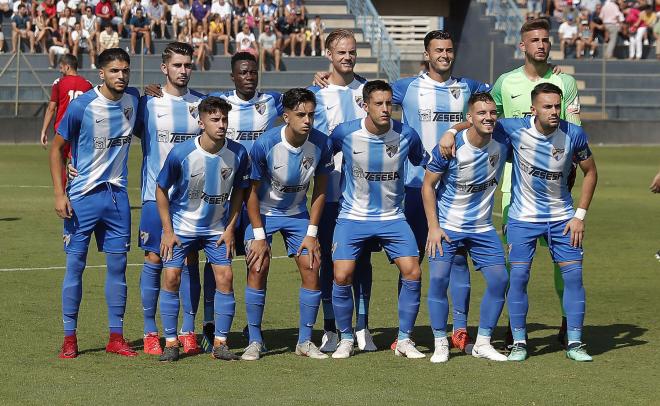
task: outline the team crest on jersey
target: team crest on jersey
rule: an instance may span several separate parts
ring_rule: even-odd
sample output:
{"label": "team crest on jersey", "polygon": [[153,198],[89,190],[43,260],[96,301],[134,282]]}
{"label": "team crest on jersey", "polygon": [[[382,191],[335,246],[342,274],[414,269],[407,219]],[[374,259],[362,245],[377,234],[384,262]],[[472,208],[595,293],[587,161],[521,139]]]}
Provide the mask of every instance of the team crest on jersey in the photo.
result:
{"label": "team crest on jersey", "polygon": [[133,112],[133,107],[125,107],[123,111],[123,113],[126,119],[129,120],[130,120]]}
{"label": "team crest on jersey", "polygon": [[169,141],[169,131],[167,130],[158,130],[157,133],[157,138],[158,142],[163,143],[165,143]]}
{"label": "team crest on jersey", "polygon": [[561,159],[565,151],[565,149],[561,148],[554,148],[554,146],[551,152],[554,159],[558,161]]}
{"label": "team crest on jersey", "polygon": [[142,244],[146,244],[149,239],[149,233],[144,231],[140,231],[140,238],[142,242]]}
{"label": "team crest on jersey", "polygon": [[588,148],[585,148],[584,150],[578,151],[576,155],[577,155],[578,159],[582,161],[588,159],[590,155],[590,152]]}
{"label": "team crest on jersey", "polygon": [[63,234],[63,241],[66,247],[67,246],[70,244],[71,237],[71,234]]}
{"label": "team crest on jersey", "polygon": [[94,137],[94,148],[97,149],[105,149],[106,139],[105,137]]}
{"label": "team crest on jersey", "polygon": [[254,107],[257,112],[262,115],[265,113],[266,109],[266,103],[264,102],[259,102],[254,104]]}
{"label": "team crest on jersey", "polygon": [[355,96],[355,101],[357,105],[361,108],[364,108],[364,101],[362,96]]}
{"label": "team crest on jersey", "polygon": [[431,109],[419,109],[418,112],[420,121],[432,121],[432,113]]}
{"label": "team crest on jersey", "polygon": [[301,164],[304,169],[309,170],[312,165],[314,161],[314,158],[312,157],[303,157]]}
{"label": "team crest on jersey", "polygon": [[496,154],[489,156],[489,161],[490,165],[494,167],[498,163],[500,156],[499,154]]}
{"label": "team crest on jersey", "polygon": [[357,179],[364,178],[364,171],[359,166],[355,165],[352,168],[353,177]]}
{"label": "team crest on jersey", "polygon": [[397,144],[389,144],[391,145],[386,145],[386,151],[387,155],[391,158],[398,153],[399,147],[399,145]]}
{"label": "team crest on jersey", "polygon": [[230,177],[233,171],[233,169],[228,167],[224,167],[226,168],[221,168],[221,175],[224,180],[225,180]]}
{"label": "team crest on jersey", "polygon": [[461,89],[459,88],[451,88],[450,91],[451,95],[456,99],[457,99],[460,97],[461,93]]}
{"label": "team crest on jersey", "polygon": [[198,109],[198,105],[196,104],[192,104],[194,105],[189,105],[188,110],[189,108],[189,114],[195,119],[197,119],[199,116]]}

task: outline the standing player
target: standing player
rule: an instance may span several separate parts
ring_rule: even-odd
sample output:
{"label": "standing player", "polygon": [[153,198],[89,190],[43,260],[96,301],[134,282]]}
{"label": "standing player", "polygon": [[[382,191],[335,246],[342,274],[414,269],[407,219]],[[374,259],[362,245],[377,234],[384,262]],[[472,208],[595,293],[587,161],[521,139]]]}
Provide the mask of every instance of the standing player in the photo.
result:
{"label": "standing player", "polygon": [[[161,70],[167,80],[162,97],[143,96],[140,102],[136,135],[141,136],[143,153],[142,172],[142,207],[139,244],[145,254],[140,284],[144,318],[144,353],[158,355],[162,353],[155,319],[163,264],[159,255],[162,230],[162,226],[156,203],[157,178],[168,154],[175,145],[197,136],[200,131],[197,107],[203,95],[187,88],[192,72],[192,48],[188,43],[172,42],[166,47],[162,54]],[[179,337],[185,353],[194,354],[199,352],[194,330],[194,321],[199,299],[200,286],[197,250],[190,250],[182,272],[180,292],[184,310],[182,331]]]}
{"label": "standing player", "polygon": [[392,88],[385,82],[377,80],[364,85],[363,96],[367,117],[338,125],[331,136],[334,152],[343,152],[342,189],[341,207],[334,233],[332,246],[334,266],[333,305],[341,340],[332,358],[348,358],[353,354],[354,338],[352,327],[352,316],[354,305],[351,285],[356,266],[356,259],[366,247],[367,240],[375,239],[381,244],[402,275],[402,286],[398,300],[399,332],[395,354],[413,358],[423,358],[424,354],[418,351],[410,338],[419,309],[421,290],[421,271],[418,259],[419,255],[412,232],[403,212],[404,188],[404,162],[409,161],[415,165],[425,165],[429,159],[415,130],[404,124],[391,120],[392,100]]}
{"label": "standing player", "polygon": [[176,334],[179,309],[179,296],[178,292],[184,259],[189,251],[202,247],[212,265],[216,287],[215,294],[215,329],[212,355],[215,359],[236,360],[240,358],[228,350],[227,339],[235,312],[231,258],[234,242],[234,228],[243,199],[244,189],[248,187],[248,158],[246,149],[236,142],[226,139],[227,117],[231,106],[223,100],[215,97],[208,97],[199,104],[199,125],[202,130],[202,135],[177,146],[172,149],[159,175],[156,197],[163,230],[160,253],[164,261],[164,279],[160,297],[160,307],[166,341],[166,347],[159,361],[176,361],[180,357]]}
{"label": "standing player", "polygon": [[[123,337],[123,321],[127,292],[125,275],[127,252],[130,248],[130,208],[127,191],[127,158],[137,111],[139,94],[136,89],[127,87],[130,75],[130,56],[123,50],[118,48],[104,51],[99,56],[100,78],[103,83],[79,97],[70,104],[57,130],[50,156],[50,166],[55,194],[55,211],[64,221],[63,239],[66,256],[66,268],[62,291],[62,305],[65,337],[59,358],[75,358],[78,354],[76,334],[78,313],[82,296],[82,279],[91,233],[95,234],[98,248],[106,253],[107,271],[105,289],[110,331],[110,338],[105,351],[125,356],[137,356]],[[72,163],[80,174],[70,182],[65,193],[62,178],[64,168],[65,150],[68,143],[72,145]]]}
{"label": "standing player", "polygon": [[[393,84],[393,102],[402,106],[403,110],[402,121],[415,129],[420,136],[426,150],[430,155],[443,133],[453,125],[464,121],[468,108],[468,100],[472,94],[490,90],[488,85],[470,79],[451,76],[455,56],[453,40],[450,34],[440,29],[428,33],[424,39],[424,58],[429,64],[429,71],[416,77],[401,79]],[[463,351],[470,341],[467,332],[467,319],[470,297],[470,276],[464,247],[460,247],[458,253],[454,258],[449,280],[453,309],[453,333],[451,337],[453,346]],[[407,165],[406,172],[406,191],[405,210],[406,218],[414,232],[421,259],[424,253],[428,230],[426,219],[418,214],[424,211],[421,190],[424,173],[423,168]]]}
{"label": "standing player", "polygon": [[[252,163],[251,174],[252,184],[247,205],[251,225],[246,230],[248,277],[245,293],[246,308],[250,343],[241,359],[258,360],[263,347],[261,324],[265,304],[266,284],[269,268],[270,246],[273,234],[279,231],[283,235],[289,256],[295,256],[295,261],[301,276],[301,287],[299,293],[300,314],[298,343],[296,347],[296,354],[318,359],[328,358],[310,340],[321,299],[318,274],[320,255],[317,237],[318,226],[325,201],[325,192],[328,175],[333,170],[333,163],[330,142],[326,135],[312,128],[316,104],[314,94],[308,90],[299,88],[287,91],[283,97],[285,125],[271,129],[262,135],[255,143],[250,156]],[[309,213],[306,204],[306,194],[313,177],[314,186]]]}
{"label": "standing player", "polygon": [[[309,89],[315,93],[317,102],[315,113],[314,128],[329,135],[338,124],[366,117],[363,100],[362,91],[366,80],[354,73],[357,56],[357,46],[353,31],[339,28],[328,35],[325,42],[328,58],[332,65],[331,72],[323,74],[323,87],[312,85]],[[338,340],[332,303],[332,283],[333,277],[332,248],[332,239],[339,210],[341,167],[342,156],[340,152],[334,157],[335,169],[330,175],[325,206],[321,220],[319,234],[319,240],[321,251],[321,284],[324,320],[324,333],[320,349],[324,352],[333,352],[337,349]],[[357,262],[354,283],[354,290],[356,306],[356,333],[359,349],[365,351],[375,351],[376,347],[368,329],[368,312],[372,278],[372,270],[369,250],[364,250]]]}
{"label": "standing player", "polygon": [[[560,268],[564,284],[563,306],[566,310],[567,322],[567,357],[577,361],[592,361],[581,341],[585,307],[585,292],[582,281],[582,243],[584,235],[584,220],[597,183],[597,172],[595,162],[588,145],[587,137],[582,128],[560,119],[562,108],[562,90],[552,83],[541,83],[532,90],[532,117],[503,119],[498,122],[495,132],[496,136],[501,133],[510,139],[513,149],[512,200],[506,234],[509,248],[510,280],[508,304],[513,341],[509,361],[523,361],[527,358],[526,339],[526,319],[528,308],[527,286],[532,261],[535,252],[537,239],[542,238],[546,239],[553,260]],[[578,208],[574,210],[568,180],[574,161],[578,162],[584,176]],[[447,137],[450,144],[453,137]]]}
{"label": "standing player", "polygon": [[446,328],[449,309],[447,297],[447,291],[453,258],[460,243],[466,247],[475,264],[486,280],[486,288],[481,304],[479,331],[472,352],[474,357],[506,362],[507,357],[497,352],[490,343],[492,332],[496,325],[504,305],[508,276],[505,267],[505,257],[500,240],[492,224],[492,211],[495,191],[506,160],[510,154],[510,144],[506,138],[492,137],[497,116],[496,107],[492,97],[487,93],[474,93],[468,99],[469,111],[466,118],[473,126],[456,135],[456,157],[449,160],[442,158],[437,145],[433,150],[433,158],[426,169],[422,190],[425,211],[429,229],[426,250],[429,257],[430,281],[428,296],[428,305],[435,342],[435,350],[430,362],[447,362],[449,357],[449,346],[446,336]]}
{"label": "standing player", "polygon": [[[47,129],[55,115],[54,129],[56,131],[69,104],[72,100],[81,95],[92,88],[92,84],[83,77],[78,75],[77,71],[78,67],[78,60],[74,55],[66,54],[60,60],[59,66],[62,77],[55,80],[52,85],[51,98],[48,104],[44,117],[40,139],[43,146],[46,147],[48,143]],[[63,152],[66,159],[71,159],[70,143]],[[62,184],[66,185],[66,173],[62,172]]]}

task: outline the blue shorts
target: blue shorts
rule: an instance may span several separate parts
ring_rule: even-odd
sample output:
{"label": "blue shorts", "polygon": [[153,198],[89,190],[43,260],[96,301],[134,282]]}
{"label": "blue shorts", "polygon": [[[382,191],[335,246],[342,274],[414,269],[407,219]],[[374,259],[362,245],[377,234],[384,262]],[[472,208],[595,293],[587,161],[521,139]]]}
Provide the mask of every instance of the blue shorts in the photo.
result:
{"label": "blue shorts", "polygon": [[145,201],[142,206],[139,230],[139,237],[138,246],[145,251],[160,254],[160,244],[162,232],[162,223],[158,212],[157,203],[154,201]]}
{"label": "blue shorts", "polygon": [[[272,237],[277,231],[282,234],[287,251],[288,256],[294,256],[301,245],[306,234],[309,223],[309,215],[307,211],[299,214],[291,216],[261,216],[268,243],[272,246]],[[250,223],[245,230],[245,246],[248,247],[249,241],[254,240],[253,226]],[[303,250],[301,254],[306,254],[307,250]]]}
{"label": "blue shorts", "polygon": [[476,269],[493,265],[505,265],[505,254],[499,237],[496,231],[492,230],[480,233],[474,233],[458,232],[444,229],[445,232],[452,242],[442,241],[443,255],[438,255],[429,257],[429,261],[440,261],[451,262],[459,247],[466,247]]}
{"label": "blue shorts", "polygon": [[509,252],[509,262],[531,262],[535,254],[537,239],[544,238],[547,242],[553,262],[558,262],[581,261],[583,258],[583,252],[582,248],[576,248],[571,246],[570,233],[563,235],[564,228],[570,219],[552,222],[525,222],[509,218],[508,224],[506,229]]}
{"label": "blue shorts", "polygon": [[68,253],[87,253],[92,232],[94,233],[97,244],[98,250],[108,253],[124,253],[130,251],[131,227],[131,218],[129,198],[126,190],[105,182],[79,198],[71,201],[73,212],[72,217],[64,220],[64,229],[63,233],[64,251]]}
{"label": "blue shorts", "polygon": [[181,242],[181,246],[174,246],[173,251],[172,259],[163,262],[163,268],[169,268],[180,269],[183,267],[185,259],[189,252],[203,249],[209,263],[217,265],[231,266],[231,258],[227,258],[227,251],[224,243],[217,247],[217,242],[221,235],[214,235],[212,236],[197,236],[193,237],[181,236],[177,236]]}
{"label": "blue shorts", "polygon": [[428,226],[422,201],[421,188],[411,187],[405,187],[404,211],[406,219],[413,233],[419,250],[423,251],[426,244],[428,233]]}
{"label": "blue shorts", "polygon": [[335,229],[332,248],[333,254],[333,260],[356,260],[362,251],[368,246],[367,242],[373,239],[377,240],[384,249],[390,260],[407,256],[418,257],[419,253],[413,234],[407,222],[403,219],[379,221],[354,220],[339,218]]}

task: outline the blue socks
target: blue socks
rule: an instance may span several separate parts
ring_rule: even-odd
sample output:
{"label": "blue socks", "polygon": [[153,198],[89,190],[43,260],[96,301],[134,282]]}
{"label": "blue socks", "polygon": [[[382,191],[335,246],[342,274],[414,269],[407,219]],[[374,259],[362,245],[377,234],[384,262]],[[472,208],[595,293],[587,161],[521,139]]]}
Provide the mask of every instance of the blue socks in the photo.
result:
{"label": "blue socks", "polygon": [[449,285],[450,273],[452,263],[438,260],[430,260],[429,264],[430,280],[428,294],[428,306],[431,325],[433,332],[435,338],[441,338],[446,336],[447,323],[449,308],[447,293],[447,289]]}
{"label": "blue socks", "polygon": [[352,287],[351,285],[342,286],[333,282],[332,301],[333,309],[335,314],[337,327],[340,334],[340,339],[353,339],[352,324],[352,318],[354,306],[353,296],[351,291]]}
{"label": "blue socks", "polygon": [[216,290],[216,286],[214,273],[211,264],[207,261],[204,267],[204,283],[203,287],[204,291],[204,324],[212,323],[214,319],[214,299]]}
{"label": "blue socks", "polygon": [[163,324],[164,336],[167,339],[176,339],[177,335],[177,326],[180,302],[179,297],[179,292],[172,292],[161,289],[160,294],[160,309],[161,319]]}
{"label": "blue socks", "polygon": [[160,281],[162,269],[162,264],[155,264],[145,260],[140,278],[140,283],[141,299],[143,308],[144,334],[155,333],[158,331],[155,318],[160,288]]}
{"label": "blue socks", "polygon": [[483,266],[480,270],[486,281],[486,289],[482,299],[480,308],[479,335],[491,337],[492,332],[496,325],[503,309],[508,281],[508,274],[504,265]]}
{"label": "blue socks", "polygon": [[62,286],[62,310],[64,330],[64,335],[69,336],[74,335],[77,327],[77,323],[78,313],[82,297],[82,274],[86,265],[86,253],[66,253],[66,269]]}
{"label": "blue socks", "polygon": [[232,292],[224,293],[218,290],[215,290],[214,299],[215,332],[214,333],[216,337],[227,338],[230,331],[235,313],[235,306],[236,304],[233,290]]}
{"label": "blue socks", "polygon": [[298,344],[311,340],[312,331],[316,320],[321,299],[321,292],[316,290],[311,290],[303,288],[300,288],[299,295],[299,310],[300,314],[299,325],[299,333]]}
{"label": "blue socks", "polygon": [[563,306],[566,311],[567,323],[567,339],[569,342],[580,342],[585,312],[585,303],[586,297],[582,279],[582,262],[576,262],[561,267],[561,269],[564,285]]}
{"label": "blue socks", "polygon": [[180,290],[179,291],[181,296],[180,298],[183,309],[183,322],[181,332],[194,332],[195,330],[194,324],[196,313],[198,308],[201,290],[199,270],[199,265],[196,263],[183,266],[181,276]]}
{"label": "blue socks", "polygon": [[257,290],[246,286],[245,291],[246,314],[248,325],[250,341],[255,342],[263,343],[263,340],[261,332],[261,327],[265,304],[266,290]]}
{"label": "blue socks", "polygon": [[110,332],[116,334],[123,334],[123,319],[125,311],[127,296],[127,288],[125,275],[127,260],[127,253],[122,253],[118,254],[112,253],[106,253],[106,259],[107,269],[105,285],[105,291],[106,301],[108,308],[108,317]]}
{"label": "blue socks", "polygon": [[449,283],[449,288],[452,300],[453,328],[454,330],[467,328],[467,317],[469,309],[470,295],[471,286],[470,283],[470,275],[466,256],[460,255],[455,255],[452,262]]}
{"label": "blue socks", "polygon": [[398,305],[399,325],[399,329],[398,340],[408,339],[412,332],[419,309],[421,293],[421,281],[417,281],[407,280],[402,278],[402,288],[399,297]]}
{"label": "blue socks", "polygon": [[527,285],[529,281],[531,263],[512,263],[510,266],[510,275],[508,297],[507,299],[511,328],[514,341],[522,341],[526,340],[526,318],[528,310],[528,302]]}

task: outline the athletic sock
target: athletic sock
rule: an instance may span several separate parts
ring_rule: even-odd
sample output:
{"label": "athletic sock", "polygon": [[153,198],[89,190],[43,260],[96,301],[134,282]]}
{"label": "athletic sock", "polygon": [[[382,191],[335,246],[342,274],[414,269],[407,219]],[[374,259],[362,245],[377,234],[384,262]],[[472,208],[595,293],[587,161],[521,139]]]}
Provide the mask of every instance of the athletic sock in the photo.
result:
{"label": "athletic sock", "polygon": [[106,259],[107,269],[105,285],[105,295],[108,308],[108,319],[110,332],[114,334],[123,334],[123,320],[126,306],[127,294],[127,289],[125,273],[126,271],[127,257],[127,253],[106,253]]}
{"label": "athletic sock", "polygon": [[165,338],[171,341],[177,337],[177,327],[180,303],[179,296],[179,292],[172,292],[162,289],[161,288],[159,298],[159,303],[162,325],[163,323],[163,333]]}
{"label": "athletic sock", "polygon": [[246,314],[248,325],[250,341],[255,342],[263,343],[263,340],[261,332],[261,327],[265,304],[266,290],[257,290],[246,286],[245,291]]}
{"label": "athletic sock", "polygon": [[356,330],[362,330],[368,327],[368,314],[372,284],[373,270],[370,260],[371,254],[365,251],[358,258],[356,262],[356,271],[354,275],[353,284],[354,303],[356,306]]}
{"label": "athletic sock", "polygon": [[232,292],[225,293],[215,289],[214,306],[214,313],[215,329],[214,333],[215,337],[226,339],[231,329],[231,327],[235,313],[235,306],[236,304],[233,290]]}
{"label": "athletic sock", "polygon": [[585,311],[585,303],[586,297],[582,279],[582,262],[576,262],[561,267],[562,274],[564,281],[564,295],[563,300],[566,311],[567,323],[567,340],[570,342],[581,342],[581,337]]}
{"label": "athletic sock", "polygon": [[480,309],[479,334],[490,336],[493,330],[496,326],[504,305],[505,300],[505,296],[508,280],[508,274],[503,264],[499,265],[495,265],[482,267],[480,270],[486,281],[486,288],[481,303]]}
{"label": "athletic sock", "polygon": [[491,337],[491,332],[487,332],[487,331],[480,328],[477,336],[475,342],[474,346],[477,347],[483,345],[490,345]]}
{"label": "athletic sock", "polygon": [[143,308],[144,334],[154,333],[158,331],[156,323],[156,314],[158,299],[158,294],[160,290],[160,280],[162,269],[162,264],[156,264],[145,260],[140,278],[140,283],[141,299]]}
{"label": "athletic sock", "polygon": [[332,302],[333,276],[333,264],[331,260],[331,252],[322,249],[321,256],[320,278],[321,294],[323,313],[323,329],[326,331],[336,331],[335,317]]}
{"label": "athletic sock", "polygon": [[204,280],[203,284],[204,298],[204,324],[213,323],[214,317],[214,301],[216,289],[215,278],[213,270],[211,264],[207,261],[204,266]]}
{"label": "athletic sock", "polygon": [[66,269],[62,286],[62,309],[64,332],[65,337],[74,335],[77,327],[77,322],[79,309],[82,297],[82,276],[86,263],[86,253],[66,253]]}
{"label": "athletic sock", "polygon": [[324,317],[323,326],[324,331],[336,331],[336,326],[335,319],[333,307],[331,299],[327,300],[322,298],[322,305]]}
{"label": "athletic sock", "polygon": [[311,340],[312,331],[316,320],[321,299],[321,294],[320,290],[311,290],[303,288],[300,288],[299,293],[299,333],[298,344]]}
{"label": "athletic sock", "polygon": [[337,326],[340,333],[341,339],[348,339],[353,340],[352,323],[352,317],[354,306],[353,296],[351,291],[352,285],[341,286],[333,282],[332,302]]}
{"label": "athletic sock", "polygon": [[183,310],[183,321],[181,331],[186,333],[195,331],[195,318],[198,308],[201,290],[199,270],[199,266],[195,263],[182,266],[180,290],[180,298]]}
{"label": "athletic sock", "polygon": [[528,310],[528,301],[527,286],[529,279],[530,263],[514,263],[510,265],[510,275],[508,297],[508,306],[512,335],[515,342],[525,341],[526,337],[526,318]]}
{"label": "athletic sock", "polygon": [[409,338],[412,333],[417,315],[419,310],[421,291],[421,282],[417,280],[417,281],[402,279],[402,288],[399,297],[398,307],[399,323],[399,330],[398,339],[401,340]]}
{"label": "athletic sock", "polygon": [[435,337],[438,338],[446,336],[447,323],[449,308],[447,294],[447,290],[449,283],[449,278],[451,263],[437,260],[430,260],[429,265],[430,280],[427,301],[431,326]]}
{"label": "athletic sock", "polygon": [[566,315],[566,312],[563,300],[564,287],[564,283],[561,268],[557,263],[553,263],[553,267],[554,285],[556,293],[559,299],[562,315],[565,319]]}
{"label": "athletic sock", "polygon": [[467,318],[469,310],[470,294],[471,289],[470,280],[470,275],[466,257],[462,255],[455,255],[451,267],[449,282],[449,289],[452,299],[452,318],[454,330],[467,328]]}

